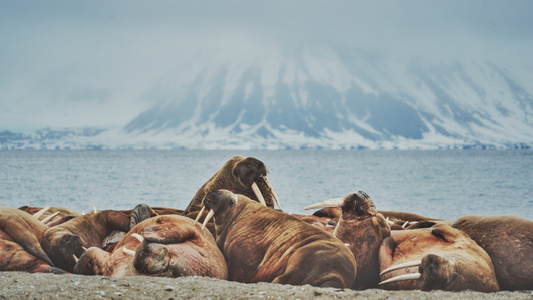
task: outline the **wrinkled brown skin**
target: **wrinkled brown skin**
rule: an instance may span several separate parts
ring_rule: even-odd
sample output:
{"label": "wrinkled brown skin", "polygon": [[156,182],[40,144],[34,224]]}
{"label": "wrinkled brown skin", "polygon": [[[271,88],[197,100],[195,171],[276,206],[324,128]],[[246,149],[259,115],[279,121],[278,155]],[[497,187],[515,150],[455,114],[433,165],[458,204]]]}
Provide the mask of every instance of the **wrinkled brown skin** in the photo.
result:
{"label": "wrinkled brown skin", "polygon": [[84,252],[82,246],[88,248],[92,246],[100,246],[106,237],[114,230],[129,232],[130,220],[128,215],[117,211],[109,210],[95,212],[91,212],[74,218],[64,223],[50,228],[45,232],[41,243],[44,250],[52,260],[56,266],[71,273],[76,263],[73,257],[73,253],[78,259]]}
{"label": "wrinkled brown skin", "polygon": [[533,221],[528,220],[517,216],[482,216],[468,215],[457,219],[451,226],[463,230],[487,252],[491,258],[493,263],[498,281],[502,290],[533,290]]}
{"label": "wrinkled brown skin", "polygon": [[333,234],[334,231],[337,224],[338,218],[337,220],[327,217],[320,217],[313,215],[305,215],[293,214],[291,215],[309,224],[317,227],[322,229],[331,234]]}
{"label": "wrinkled brown skin", "polygon": [[[96,247],[89,248],[80,258],[74,269],[74,273],[88,275],[99,275],[115,277],[144,275],[149,276],[179,277],[184,276],[204,276],[227,280],[227,267],[224,257],[218,248],[213,237],[207,229],[202,230],[201,223],[194,224],[194,220],[182,216],[166,215],[151,218],[139,223],[129,232],[124,237],[117,245],[114,251],[110,253]],[[142,235],[145,239],[142,243],[131,235],[135,233]],[[135,255],[124,253],[123,247],[135,251]]]}
{"label": "wrinkled brown skin", "polygon": [[351,194],[345,197],[342,206],[342,213],[333,235],[346,244],[353,254],[357,263],[357,277],[352,288],[358,290],[372,288],[377,288],[380,281],[379,249],[384,238],[390,236],[391,232],[388,224],[384,217],[378,213],[370,197],[365,192],[361,192]]}
{"label": "wrinkled brown skin", "polygon": [[306,223],[290,215],[267,208],[243,195],[238,195],[226,190],[218,190],[209,193],[204,202],[208,210],[213,208],[217,235],[216,240],[219,247],[226,258],[228,266],[228,280],[246,283],[267,282],[297,285],[306,285],[343,288],[350,288],[355,280],[356,263],[352,253],[341,241],[321,229]]}
{"label": "wrinkled brown skin", "polygon": [[184,215],[192,217],[188,214],[195,211],[198,212],[203,207],[202,202],[206,194],[210,191],[221,189],[226,189],[238,194],[242,194],[255,201],[259,201],[255,195],[251,187],[252,183],[256,182],[265,200],[267,207],[274,208],[274,200],[262,178],[267,175],[268,171],[263,163],[258,159],[251,157],[245,157],[239,155],[231,158],[206,182],[200,188],[190,203],[185,210]]}
{"label": "wrinkled brown skin", "polygon": [[26,212],[10,207],[0,207],[0,271],[7,271],[49,272],[54,272],[53,263],[41,247],[40,243],[44,233],[49,228]]}
{"label": "wrinkled brown skin", "polygon": [[385,238],[380,249],[380,265],[381,271],[391,266],[415,260],[422,260],[422,264],[418,267],[411,267],[397,270],[381,275],[381,281],[403,274],[420,272],[423,276],[417,280],[404,281],[381,285],[382,289],[399,290],[408,290],[412,289],[456,291],[471,290],[483,292],[498,292],[499,288],[491,260],[487,253],[463,232],[446,225],[437,225],[433,228],[415,229],[411,230],[393,231],[391,237]]}

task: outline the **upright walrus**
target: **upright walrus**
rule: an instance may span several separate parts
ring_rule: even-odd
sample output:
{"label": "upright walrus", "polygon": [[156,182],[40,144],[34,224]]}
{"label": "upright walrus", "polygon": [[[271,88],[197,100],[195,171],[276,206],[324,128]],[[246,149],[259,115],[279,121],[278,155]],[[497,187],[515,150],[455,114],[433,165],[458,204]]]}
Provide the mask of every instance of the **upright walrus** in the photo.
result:
{"label": "upright walrus", "polygon": [[28,213],[11,207],[0,207],[0,271],[18,271],[41,272],[54,272],[53,264],[51,260],[41,247],[41,242],[44,233],[48,227]]}
{"label": "upright walrus", "polygon": [[336,226],[333,235],[345,243],[354,255],[357,265],[357,277],[352,289],[360,289],[377,288],[380,281],[379,249],[383,240],[391,234],[391,230],[383,215],[377,212],[376,208],[371,198],[364,191],[360,191],[349,195],[341,199],[334,201],[328,200],[311,206],[312,208],[327,207],[336,207],[341,206],[342,213]]}
{"label": "upright walrus", "polygon": [[464,231],[486,251],[491,258],[493,263],[498,281],[502,290],[533,290],[533,221],[516,216],[482,216],[468,215],[457,219],[451,226],[460,229]]}
{"label": "upright walrus", "polygon": [[[268,172],[267,168],[262,161],[252,157],[246,157],[238,155],[231,158],[206,182],[200,188],[185,210],[184,215],[187,215],[192,212],[198,212],[202,207],[202,201],[207,193],[214,190],[222,189],[226,189],[238,194],[244,195],[251,199],[262,203],[270,208],[274,208],[274,200],[281,210],[281,207],[276,194],[266,177]],[[190,215],[190,217],[195,218],[195,215]]]}
{"label": "upright walrus", "polygon": [[117,211],[109,210],[102,210],[104,211],[92,212],[76,217],[62,224],[49,228],[44,234],[42,241],[42,246],[44,250],[52,260],[56,266],[68,272],[72,272],[78,258],[82,255],[86,248],[93,246],[100,246],[106,237],[114,230],[127,232],[130,228],[130,217],[126,214]]}
{"label": "upright walrus", "polygon": [[321,229],[306,223],[290,215],[267,208],[243,195],[238,195],[226,190],[216,190],[208,193],[204,201],[206,209],[210,210],[204,225],[213,215],[215,220],[217,245],[225,256],[228,267],[228,279],[245,283],[267,282],[297,285],[309,284],[315,286],[345,288],[350,288],[353,284],[356,274],[356,263],[353,255],[347,247],[339,240]]}

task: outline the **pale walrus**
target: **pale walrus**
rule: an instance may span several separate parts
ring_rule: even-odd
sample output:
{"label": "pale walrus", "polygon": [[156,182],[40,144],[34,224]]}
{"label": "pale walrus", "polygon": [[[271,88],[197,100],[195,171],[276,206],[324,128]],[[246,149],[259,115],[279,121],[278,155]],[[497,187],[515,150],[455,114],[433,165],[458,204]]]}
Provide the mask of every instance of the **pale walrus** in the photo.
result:
{"label": "pale walrus", "polygon": [[78,257],[82,255],[86,248],[93,246],[100,246],[106,237],[114,230],[124,231],[127,232],[130,228],[130,217],[123,213],[111,210],[103,210],[105,211],[92,212],[74,218],[62,224],[49,228],[44,234],[42,241],[42,246],[44,250],[53,261],[56,266],[71,273]]}
{"label": "pale walrus", "polygon": [[357,265],[357,276],[354,284],[352,288],[357,290],[362,289],[377,288],[380,281],[379,249],[384,238],[388,237],[391,233],[389,225],[382,215],[378,213],[372,200],[366,193],[360,191],[355,193],[348,195],[342,199],[340,198],[335,201],[325,201],[311,206],[312,208],[325,207],[336,207],[340,206],[342,213],[336,226],[333,235],[345,243],[354,255]]}
{"label": "pale walrus", "polygon": [[533,290],[533,221],[528,220],[517,216],[482,216],[468,215],[457,219],[451,226],[463,230],[487,252],[491,258],[493,263],[498,281],[502,290]]}
{"label": "pale walrus", "polygon": [[246,283],[267,282],[297,285],[309,284],[315,286],[345,288],[350,288],[355,280],[356,270],[356,263],[353,255],[347,247],[339,240],[321,229],[306,223],[290,215],[267,208],[243,195],[238,195],[226,190],[216,190],[208,193],[204,201],[206,209],[210,210],[206,222],[214,215],[216,230],[216,238],[217,244],[226,258],[229,280]]}
{"label": "pale walrus", "polygon": [[404,289],[438,290],[453,291],[473,290],[483,292],[498,292],[499,288],[491,260],[487,253],[463,232],[447,225],[439,224],[432,228],[392,231],[391,237],[385,238],[380,249],[380,257],[381,279],[383,280],[380,284],[382,288],[395,290]]}
{"label": "pale walrus", "polygon": [[112,254],[97,247],[91,247],[82,255],[74,268],[74,273],[88,275],[99,275],[117,277],[142,275],[171,277],[194,276],[204,276],[227,280],[227,269],[224,257],[218,248],[212,235],[207,229],[203,229],[199,223],[195,224],[194,220],[186,217],[173,215],[166,215],[147,219],[139,223],[128,232],[116,246]]}
{"label": "pale walrus", "polygon": [[268,172],[267,168],[262,161],[252,157],[235,156],[230,159],[206,182],[200,188],[185,210],[184,214],[195,219],[196,215],[188,215],[189,213],[200,211],[203,205],[201,203],[205,196],[209,191],[221,189],[226,189],[238,194],[244,195],[251,199],[262,203],[270,208],[274,208],[274,200],[281,210],[281,207],[276,194],[266,177]]}
{"label": "pale walrus", "polygon": [[11,207],[0,207],[0,271],[17,271],[40,272],[56,272],[52,261],[41,247],[40,243],[44,233],[48,227],[28,213]]}

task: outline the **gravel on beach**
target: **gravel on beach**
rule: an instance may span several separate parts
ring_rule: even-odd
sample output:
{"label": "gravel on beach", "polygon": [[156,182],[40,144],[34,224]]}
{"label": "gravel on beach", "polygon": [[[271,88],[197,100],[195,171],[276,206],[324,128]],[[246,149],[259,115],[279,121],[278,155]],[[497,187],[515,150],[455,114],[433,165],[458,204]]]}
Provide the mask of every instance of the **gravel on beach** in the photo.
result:
{"label": "gravel on beach", "polygon": [[38,273],[32,274],[21,272],[0,272],[0,299],[170,299],[299,299],[486,299],[533,299],[533,291],[506,291],[495,293],[484,293],[468,291],[458,292],[433,291],[429,292],[417,291],[389,291],[374,289],[360,291],[313,287],[309,285],[297,286],[265,283],[247,284],[209,278],[197,277],[167,278],[142,276],[117,278],[69,274],[59,275]]}

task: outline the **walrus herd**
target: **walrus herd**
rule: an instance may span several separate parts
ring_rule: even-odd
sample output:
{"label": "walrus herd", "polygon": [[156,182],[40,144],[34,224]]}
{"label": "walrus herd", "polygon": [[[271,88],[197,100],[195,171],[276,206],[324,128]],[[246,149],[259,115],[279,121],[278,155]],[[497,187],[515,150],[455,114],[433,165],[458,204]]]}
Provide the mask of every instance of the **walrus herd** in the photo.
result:
{"label": "walrus herd", "polygon": [[199,189],[185,209],[157,207],[140,204],[129,210],[95,210],[84,215],[70,208],[0,207],[0,271],[46,272],[59,274],[68,273],[107,276],[162,276],[167,277],[202,276],[247,283],[264,282],[360,290],[373,288],[495,292],[502,290],[533,290],[533,221],[514,216],[464,216],[456,220],[442,220],[409,213],[377,210],[371,198],[362,191],[311,205],[305,209],[316,209],[312,215],[293,215],[283,212],[277,195],[267,178],[268,170],[263,162],[253,157],[236,156],[231,158]]}

